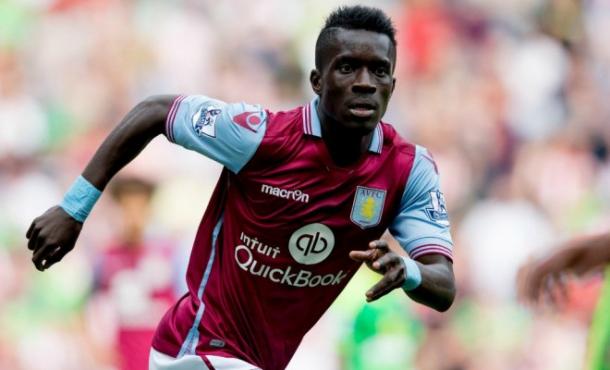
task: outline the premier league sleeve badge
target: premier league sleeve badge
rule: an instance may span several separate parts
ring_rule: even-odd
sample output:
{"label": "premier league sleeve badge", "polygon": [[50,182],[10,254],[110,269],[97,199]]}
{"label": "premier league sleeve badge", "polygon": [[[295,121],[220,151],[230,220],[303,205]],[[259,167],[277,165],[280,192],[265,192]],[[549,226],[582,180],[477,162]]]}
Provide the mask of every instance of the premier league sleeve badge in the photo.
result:
{"label": "premier league sleeve badge", "polygon": [[212,106],[207,107],[202,107],[193,115],[192,120],[193,129],[198,136],[202,136],[205,135],[211,137],[216,137],[215,123],[217,116],[221,114],[222,110]]}

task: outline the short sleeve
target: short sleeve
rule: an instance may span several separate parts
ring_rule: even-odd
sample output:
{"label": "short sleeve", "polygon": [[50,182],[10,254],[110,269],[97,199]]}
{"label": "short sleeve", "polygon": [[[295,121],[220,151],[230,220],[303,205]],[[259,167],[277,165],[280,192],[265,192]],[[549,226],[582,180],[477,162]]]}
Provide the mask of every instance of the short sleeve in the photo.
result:
{"label": "short sleeve", "polygon": [[425,148],[417,146],[415,159],[401,201],[399,213],[392,222],[389,229],[391,233],[408,253],[411,258],[415,259],[427,254],[440,254],[452,259],[453,242],[450,233],[450,226],[444,197],[439,185],[439,176],[435,162]]}
{"label": "short sleeve", "polygon": [[254,155],[263,138],[266,129],[267,119],[267,113],[260,106],[243,103],[230,104],[204,96],[178,96],[174,102],[168,114],[166,122],[166,135],[169,140],[188,149],[198,152],[222,164],[234,173],[238,173]]}

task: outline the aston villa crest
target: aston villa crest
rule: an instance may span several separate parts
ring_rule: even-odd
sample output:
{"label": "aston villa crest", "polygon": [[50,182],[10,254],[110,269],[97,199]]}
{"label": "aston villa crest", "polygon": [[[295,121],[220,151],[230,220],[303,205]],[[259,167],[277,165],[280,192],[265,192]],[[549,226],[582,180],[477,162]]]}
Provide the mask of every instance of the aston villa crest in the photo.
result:
{"label": "aston villa crest", "polygon": [[357,187],[351,213],[350,220],[363,229],[374,227],[379,224],[384,206],[386,194],[386,190],[382,190],[360,186]]}

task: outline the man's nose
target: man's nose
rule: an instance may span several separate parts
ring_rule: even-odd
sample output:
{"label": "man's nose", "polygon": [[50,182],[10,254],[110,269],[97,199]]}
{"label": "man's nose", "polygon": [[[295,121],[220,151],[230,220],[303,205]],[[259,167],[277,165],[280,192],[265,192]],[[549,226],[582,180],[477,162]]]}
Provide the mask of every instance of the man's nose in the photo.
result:
{"label": "man's nose", "polygon": [[372,76],[367,68],[363,68],[358,71],[356,76],[356,80],[354,82],[352,86],[352,91],[355,93],[366,93],[371,94],[375,92],[377,88],[373,81]]}

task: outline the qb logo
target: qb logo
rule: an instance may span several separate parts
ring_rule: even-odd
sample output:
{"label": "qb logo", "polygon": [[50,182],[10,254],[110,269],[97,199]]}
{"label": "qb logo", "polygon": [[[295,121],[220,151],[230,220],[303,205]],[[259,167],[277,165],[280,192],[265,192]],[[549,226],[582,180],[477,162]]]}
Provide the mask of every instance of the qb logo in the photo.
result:
{"label": "qb logo", "polygon": [[300,228],[293,233],[289,241],[289,251],[292,256],[297,262],[307,265],[317,264],[327,258],[333,250],[335,241],[333,231],[326,226],[320,223],[313,223]]}

